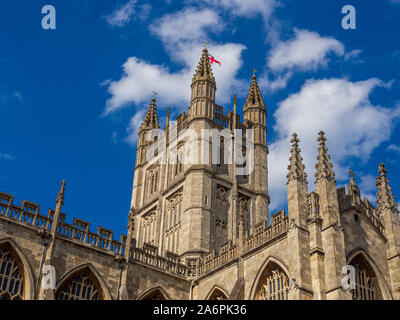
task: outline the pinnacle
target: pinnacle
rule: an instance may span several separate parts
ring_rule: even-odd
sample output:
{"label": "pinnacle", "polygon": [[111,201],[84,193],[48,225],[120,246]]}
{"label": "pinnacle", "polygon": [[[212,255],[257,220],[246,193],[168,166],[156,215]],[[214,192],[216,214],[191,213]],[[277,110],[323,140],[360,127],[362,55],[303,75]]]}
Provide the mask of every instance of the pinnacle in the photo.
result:
{"label": "pinnacle", "polygon": [[214,82],[215,82],[215,79],[213,75],[212,70],[211,63],[210,63],[208,51],[206,47],[204,47],[203,50],[202,55],[199,62],[196,70],[192,80],[192,83],[197,80],[203,79],[208,79]]}
{"label": "pinnacle", "polygon": [[261,107],[265,108],[265,105],[257,82],[257,78],[255,74],[253,74],[252,79],[252,81],[249,90],[248,96],[245,105],[245,109],[250,106],[253,105],[261,106]]}
{"label": "pinnacle", "polygon": [[158,118],[157,110],[156,105],[156,101],[155,97],[153,97],[150,105],[144,120],[142,124],[142,126],[144,125],[148,127],[155,128],[160,128]]}
{"label": "pinnacle", "polygon": [[316,181],[319,181],[321,179],[326,179],[329,181],[334,182],[335,180],[335,174],[333,171],[333,167],[331,162],[330,161],[330,157],[328,153],[328,149],[325,144],[327,139],[326,139],[324,131],[320,131],[318,140],[320,144],[319,148],[318,149],[318,154],[316,168]]}
{"label": "pinnacle", "polygon": [[356,185],[354,177],[354,173],[351,169],[349,172],[349,173],[351,177],[350,180],[350,184],[355,185]]}
{"label": "pinnacle", "polygon": [[349,194],[353,194],[354,191],[357,191],[359,195],[359,189],[354,178],[354,176],[355,176],[353,171],[351,170],[350,169],[349,173],[351,177],[348,185],[348,190]]}
{"label": "pinnacle", "polygon": [[319,136],[318,141],[320,142],[320,146],[323,146],[321,145],[325,146],[325,143],[327,139],[326,139],[324,131],[321,130],[318,134],[319,134]]}
{"label": "pinnacle", "polygon": [[57,196],[56,203],[62,202],[61,203],[63,206],[64,202],[64,197],[65,187],[66,185],[65,180],[63,180],[61,185],[60,190]]}
{"label": "pinnacle", "polygon": [[377,178],[377,182],[376,184],[378,188],[377,197],[378,210],[381,211],[385,209],[392,209],[397,210],[397,205],[394,198],[392,191],[392,189],[389,184],[389,180],[386,175],[387,171],[384,164],[382,162],[379,166],[379,171],[380,175]]}
{"label": "pinnacle", "polygon": [[292,180],[298,180],[302,182],[307,183],[306,179],[307,177],[304,164],[302,162],[303,158],[301,156],[300,151],[301,151],[298,145],[300,141],[296,133],[294,133],[291,140],[292,146],[291,151],[290,164],[288,167],[289,172],[287,176],[288,180],[288,182]]}

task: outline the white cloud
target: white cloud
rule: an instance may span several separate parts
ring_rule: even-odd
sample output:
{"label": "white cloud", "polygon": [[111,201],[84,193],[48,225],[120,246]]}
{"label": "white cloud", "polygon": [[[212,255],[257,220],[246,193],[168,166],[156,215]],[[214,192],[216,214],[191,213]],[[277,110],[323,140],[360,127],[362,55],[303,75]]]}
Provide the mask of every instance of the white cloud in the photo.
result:
{"label": "white cloud", "polygon": [[354,58],[358,57],[362,52],[362,50],[356,49],[351,51],[347,53],[346,53],[344,57],[346,61],[347,61]]}
{"label": "white cloud", "polygon": [[211,30],[214,32],[218,32],[222,30],[223,24],[220,18],[216,12],[209,9],[198,10],[193,8],[187,8],[176,13],[168,14],[157,20],[149,27],[152,33],[160,37],[165,44],[170,45],[175,45],[178,43],[185,41],[205,41],[207,37],[207,31]]}
{"label": "white cloud", "polygon": [[371,203],[376,202],[376,193],[377,189],[376,188],[376,177],[370,174],[366,174],[368,175],[362,175],[360,178],[360,183],[357,185],[359,186],[362,198],[366,197]]}
{"label": "white cloud", "polygon": [[[173,104],[181,109],[188,106],[190,98],[190,85],[196,66],[201,54],[201,46],[195,46],[191,51],[187,50],[183,52],[182,57],[185,61],[186,67],[180,71],[174,73],[170,71],[168,67],[161,65],[155,65],[135,57],[130,58],[123,64],[123,76],[117,81],[110,81],[108,88],[111,98],[107,101],[105,114],[109,114],[129,105],[132,103],[138,104],[149,101],[153,91],[157,91],[159,96],[160,107],[167,107],[167,105]],[[210,46],[210,51],[217,57],[223,57],[223,63],[222,67],[215,67],[213,71],[217,84],[217,93],[216,97],[219,102],[225,102],[229,101],[232,90],[241,86],[241,82],[235,79],[236,74],[242,64],[240,57],[242,51],[245,47],[238,44],[226,44],[222,45]]]}
{"label": "white cloud", "polygon": [[239,16],[243,16],[251,18],[259,14],[263,17],[264,21],[268,21],[270,19],[271,15],[275,8],[279,5],[279,1],[275,0],[245,0],[247,1],[239,0],[204,0],[203,2],[218,8],[230,11],[232,15]]}
{"label": "white cloud", "polygon": [[295,29],[295,36],[287,41],[280,42],[272,49],[268,57],[268,67],[274,71],[283,71],[289,69],[298,69],[302,71],[316,70],[318,67],[326,65],[328,61],[327,55],[332,52],[340,56],[344,55],[345,49],[342,43],[331,37],[321,37],[318,33],[305,30],[301,30]]}
{"label": "white cloud", "polygon": [[400,146],[393,144],[389,145],[387,148],[387,150],[394,151],[398,153],[400,153]]}
{"label": "white cloud", "polygon": [[138,138],[138,131],[141,124],[144,118],[146,111],[146,107],[142,109],[137,111],[133,117],[131,119],[129,125],[127,129],[128,135],[125,140],[126,140],[126,142],[133,146],[136,145]]}
{"label": "white cloud", "polygon": [[363,175],[360,177],[360,181],[359,185],[358,185],[361,191],[365,193],[369,193],[375,191],[376,189],[376,177],[370,174],[366,174],[368,175]]}
{"label": "white cloud", "polygon": [[328,65],[331,56],[341,57],[344,61],[363,62],[358,58],[363,51],[356,49],[346,53],[345,46],[339,41],[332,37],[325,37],[315,32],[295,28],[293,36],[285,41],[271,41],[272,46],[267,57],[267,61],[264,72],[260,78],[260,87],[264,90],[273,92],[286,87],[288,82],[296,72],[305,72],[316,71],[320,68]]}
{"label": "white cloud", "polygon": [[384,141],[389,139],[394,120],[400,118],[400,105],[392,109],[388,109],[372,105],[369,99],[370,92],[376,87],[386,85],[378,79],[373,78],[365,81],[352,82],[346,79],[334,79],[312,80],[307,81],[299,92],[291,95],[286,99],[279,103],[279,107],[274,115],[276,122],[273,130],[277,133],[277,140],[270,145],[269,167],[269,182],[272,204],[271,209],[278,209],[286,200],[285,187],[290,145],[290,136],[295,131],[299,136],[301,149],[310,183],[309,188],[313,189],[315,166],[318,146],[317,133],[321,130],[325,131],[327,138],[327,143],[338,181],[348,179],[348,171],[346,167],[346,161],[352,158],[356,158],[362,161],[366,161],[374,149]]}
{"label": "white cloud", "polygon": [[[182,70],[172,73],[167,66],[154,64],[136,57],[129,58],[123,65],[123,73],[120,79],[116,81],[106,81],[111,98],[107,101],[105,115],[114,112],[133,103],[137,104],[149,102],[153,90],[158,92],[158,107],[165,107],[172,104],[182,110],[188,106],[190,98],[190,84],[202,52],[202,43],[210,31],[217,32],[221,30],[221,22],[219,16],[209,9],[198,10],[190,8],[172,14],[168,14],[153,22],[150,28],[153,34],[161,39],[171,58],[182,65]],[[225,44],[211,44],[207,47],[210,53],[222,62],[222,66],[212,68],[217,84],[217,91],[216,96],[217,102],[223,103],[230,100],[233,89],[243,88],[244,84],[235,78],[242,64],[241,53],[245,48],[242,44],[228,43]]]}
{"label": "white cloud", "polygon": [[115,9],[112,13],[107,16],[106,17],[107,22],[111,25],[117,27],[122,27],[124,26],[132,20],[133,16],[135,13],[135,7],[137,0],[130,0],[125,4]]}
{"label": "white cloud", "polygon": [[277,74],[273,76],[273,80],[269,79],[269,75],[266,71],[258,80],[259,85],[262,89],[273,92],[286,87],[288,82],[292,76],[294,74],[291,72],[286,72],[282,74]]}

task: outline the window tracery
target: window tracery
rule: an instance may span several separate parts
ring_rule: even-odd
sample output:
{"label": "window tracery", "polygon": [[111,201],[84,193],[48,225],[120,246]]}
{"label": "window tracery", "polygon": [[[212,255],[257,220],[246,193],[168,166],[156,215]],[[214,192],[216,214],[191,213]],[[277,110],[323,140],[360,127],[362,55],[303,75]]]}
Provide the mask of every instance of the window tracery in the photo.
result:
{"label": "window tracery", "polygon": [[23,291],[24,280],[22,263],[19,260],[15,254],[14,254],[9,246],[2,246],[0,249],[0,300],[22,300],[24,292]]}
{"label": "window tracery", "polygon": [[270,263],[267,267],[262,276],[259,283],[258,288],[256,295],[256,300],[288,300],[289,286],[289,279],[285,272],[278,265],[274,263]]}
{"label": "window tracery", "polygon": [[82,271],[74,274],[68,278],[58,291],[56,295],[56,300],[103,300],[101,289],[97,281],[88,269]]}
{"label": "window tracery", "polygon": [[363,256],[359,253],[350,263],[355,269],[355,275],[356,289],[352,290],[352,294],[353,300],[381,300],[382,296],[376,276],[373,270],[369,264]]}

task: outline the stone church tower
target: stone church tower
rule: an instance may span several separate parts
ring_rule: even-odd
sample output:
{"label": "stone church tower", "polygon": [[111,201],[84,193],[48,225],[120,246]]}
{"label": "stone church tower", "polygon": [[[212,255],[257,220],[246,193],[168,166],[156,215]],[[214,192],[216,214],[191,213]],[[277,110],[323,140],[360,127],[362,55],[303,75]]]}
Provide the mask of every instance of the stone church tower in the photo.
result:
{"label": "stone church tower", "polygon": [[384,164],[379,165],[377,183],[377,207],[362,197],[352,170],[347,187],[338,188],[324,132],[318,134],[318,154],[315,167],[315,186],[309,186],[301,154],[299,137],[294,132],[288,152],[287,197],[287,213],[282,209],[269,215],[267,111],[255,74],[251,80],[248,95],[243,107],[243,122],[238,112],[236,95],[228,113],[214,100],[217,87],[207,49],[205,47],[192,80],[190,106],[171,123],[169,108],[164,129],[159,123],[156,98],[152,99],[139,130],[131,205],[128,217],[127,234],[116,239],[112,230],[101,227],[91,232],[90,223],[77,218],[69,223],[63,211],[64,201],[68,201],[65,181],[57,197],[55,210],[49,209],[47,214],[40,213],[40,205],[24,200],[20,207],[14,204],[12,195],[0,191],[0,300],[34,299],[59,300],[194,299],[329,300],[349,299],[362,300],[400,300],[400,223],[399,214]]}
{"label": "stone church tower", "polygon": [[[267,162],[268,150],[266,138],[266,109],[255,76],[253,76],[246,102],[243,108],[244,123],[240,123],[240,116],[233,112],[223,115],[223,108],[215,103],[216,84],[209,58],[208,52],[205,47],[192,80],[190,105],[187,112],[178,116],[176,120],[176,129],[179,135],[184,129],[194,134],[196,141],[192,142],[198,150],[197,155],[199,162],[186,164],[182,163],[180,149],[183,149],[184,140],[177,144],[176,161],[166,164],[146,164],[145,155],[149,143],[146,134],[149,130],[159,128],[155,98],[153,98],[139,132],[132,202],[136,211],[135,220],[136,230],[135,237],[140,245],[146,244],[156,246],[159,253],[177,257],[195,259],[200,257],[229,243],[236,243],[238,235],[236,208],[233,208],[233,195],[231,191],[236,180],[233,164],[224,164],[224,141],[222,138],[218,155],[209,154],[209,160],[215,157],[222,160],[216,164],[212,161],[201,161],[203,154],[201,147],[204,142],[211,149],[212,140],[206,140],[202,135],[203,130],[215,130],[254,129],[254,168],[248,177],[243,177],[237,182],[238,194],[238,204],[246,211],[244,231],[248,236],[256,225],[268,224],[268,208],[269,200],[267,183]],[[173,129],[168,122],[163,133],[168,134]],[[165,152],[171,153],[171,149]],[[167,140],[166,144],[172,143]]]}

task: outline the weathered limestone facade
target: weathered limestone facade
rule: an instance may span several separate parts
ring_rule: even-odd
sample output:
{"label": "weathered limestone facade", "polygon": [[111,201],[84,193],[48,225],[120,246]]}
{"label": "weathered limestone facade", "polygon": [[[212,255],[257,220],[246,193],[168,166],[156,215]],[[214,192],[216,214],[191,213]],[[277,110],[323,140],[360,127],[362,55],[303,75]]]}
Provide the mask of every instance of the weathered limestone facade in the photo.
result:
{"label": "weathered limestone facade", "polygon": [[[268,151],[266,123],[266,109],[255,75],[252,79],[241,122],[235,96],[232,111],[224,115],[223,108],[215,103],[216,84],[206,48],[204,50],[191,84],[191,100],[188,110],[177,117],[174,125],[169,122],[169,110],[165,129],[160,129],[155,98],[153,98],[139,132],[131,208],[128,219],[127,234],[116,240],[111,230],[99,227],[96,232],[91,231],[89,223],[76,218],[70,225],[62,212],[65,190],[63,181],[56,203],[56,208],[45,214],[39,212],[39,205],[24,200],[21,206],[13,204],[13,196],[0,191],[0,299],[259,299],[263,300],[292,299],[316,300],[335,299],[400,299],[400,227],[399,212],[390,187],[385,166],[381,163],[377,180],[377,208],[362,198],[352,172],[347,188],[337,188],[324,133],[319,133],[319,146],[315,169],[315,192],[309,191],[297,135],[293,133],[287,179],[287,215],[283,209],[269,216],[268,172],[267,167]],[[221,154],[209,154],[209,161],[214,157],[223,160],[223,145],[231,140],[233,129],[254,129],[254,165],[250,175],[237,175],[237,166],[220,161],[217,165],[210,161],[189,164],[182,161],[185,143],[191,143],[201,156],[200,144],[211,144],[212,138],[202,135],[202,129],[218,129],[227,139],[219,139]],[[148,162],[146,155],[159,139],[151,135],[156,129],[167,137],[173,132],[180,132],[186,128],[197,134],[197,141],[164,141],[169,162]],[[355,270],[355,289],[345,290],[342,285],[343,269],[348,264]],[[245,142],[250,138],[238,136]]]}

